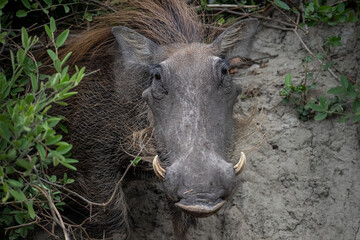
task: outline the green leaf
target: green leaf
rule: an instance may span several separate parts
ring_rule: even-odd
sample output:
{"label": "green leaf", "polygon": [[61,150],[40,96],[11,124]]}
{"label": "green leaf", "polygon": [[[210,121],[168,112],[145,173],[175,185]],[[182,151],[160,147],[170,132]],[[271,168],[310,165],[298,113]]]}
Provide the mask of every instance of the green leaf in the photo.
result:
{"label": "green leaf", "polygon": [[48,25],[44,25],[45,31],[50,39],[54,38],[53,37],[53,34],[50,29]]}
{"label": "green leaf", "polygon": [[29,49],[29,39],[28,34],[25,28],[23,27],[21,28],[22,36],[21,34],[22,44],[26,51],[27,50]]}
{"label": "green leaf", "polygon": [[314,10],[314,3],[312,3],[310,2],[307,8],[309,11],[313,12]]}
{"label": "green leaf", "polygon": [[46,156],[46,152],[44,148],[41,144],[37,144],[36,146],[36,150],[37,149],[40,156],[41,160],[45,160]]}
{"label": "green leaf", "polygon": [[[50,105],[46,107],[41,113],[43,115],[53,106],[51,105]],[[41,110],[41,109],[40,108],[40,110]]]}
{"label": "green leaf", "polygon": [[55,21],[53,17],[51,17],[50,20],[50,29],[53,34],[56,30],[56,25]]}
{"label": "green leaf", "polygon": [[83,67],[79,70],[76,65],[75,67],[77,72],[71,77],[70,81],[73,81],[74,78],[76,78],[75,82],[75,86],[77,86],[82,79],[85,75],[84,76],[85,67]]}
{"label": "green leaf", "polygon": [[49,14],[49,11],[45,8],[40,9],[46,14]]}
{"label": "green leaf", "polygon": [[8,127],[5,123],[6,122],[2,122],[1,120],[0,125],[0,136],[8,140],[10,139],[11,135],[10,131]]}
{"label": "green leaf", "polygon": [[31,6],[32,9],[38,9],[38,5],[40,4],[37,3],[33,3]]}
{"label": "green leaf", "polygon": [[339,86],[340,87],[336,87],[329,89],[327,93],[336,95],[340,95],[345,93],[346,91],[344,88]]}
{"label": "green leaf", "polygon": [[55,206],[57,207],[67,205],[63,202],[59,202],[55,203]]}
{"label": "green leaf", "polygon": [[356,113],[360,111],[360,99],[355,99],[357,100],[354,100],[352,107],[353,111]]}
{"label": "green leaf", "polygon": [[63,5],[65,13],[67,13],[71,10],[70,9],[67,5]]}
{"label": "green leaf", "polygon": [[74,182],[75,182],[75,180],[70,178],[65,181],[67,182],[64,181],[65,184],[70,184]]}
{"label": "green leaf", "polygon": [[68,129],[67,128],[64,124],[60,124],[59,126],[62,131],[67,134],[68,134]]}
{"label": "green leaf", "polygon": [[31,79],[32,88],[34,92],[37,92],[38,88],[38,80],[35,75],[36,74],[32,74],[30,75]]}
{"label": "green leaf", "polygon": [[53,5],[52,4],[52,0],[42,0],[49,6]]}
{"label": "green leaf", "polygon": [[342,116],[340,117],[338,122],[340,123],[344,123],[346,121],[345,116]]}
{"label": "green leaf", "polygon": [[357,93],[353,91],[349,91],[347,95],[347,97],[351,99],[355,99],[357,95]]}
{"label": "green leaf", "polygon": [[349,85],[349,81],[347,79],[344,75],[341,75],[340,78],[341,85],[342,85],[344,89],[348,89]]}
{"label": "green leaf", "polygon": [[78,163],[79,161],[75,159],[70,159],[68,158],[67,160],[66,158],[64,162],[69,163]]}
{"label": "green leaf", "polygon": [[56,100],[63,100],[72,96],[78,93],[76,92],[69,92],[64,94],[63,94],[59,97],[60,98]]}
{"label": "green leaf", "polygon": [[85,19],[90,22],[93,20],[93,14],[89,13],[86,13],[84,16]]}
{"label": "green leaf", "polygon": [[76,171],[77,170],[76,167],[73,166],[65,162],[60,162],[62,165],[72,170]]}
{"label": "green leaf", "polygon": [[[23,215],[25,215],[21,212],[16,212],[15,217],[16,222],[21,225],[22,224],[24,223]],[[19,235],[22,236],[21,232],[24,230],[22,228],[18,228],[16,232],[21,234]]]}
{"label": "green leaf", "polygon": [[33,200],[30,200],[30,201],[25,204],[27,204],[28,212],[29,216],[33,219],[35,219],[35,212],[33,206]]}
{"label": "green leaf", "polygon": [[319,7],[319,3],[318,0],[314,0],[313,2],[315,7]]}
{"label": "green leaf", "polygon": [[337,10],[339,13],[343,13],[345,9],[345,4],[342,2],[340,2],[337,6]]}
{"label": "green leaf", "polygon": [[70,144],[62,144],[64,145],[60,145],[56,150],[57,152],[61,154],[65,154],[69,152],[72,148],[72,145]]}
{"label": "green leaf", "polygon": [[56,182],[57,178],[56,175],[53,175],[50,177],[47,178],[52,182]]}
{"label": "green leaf", "polygon": [[16,12],[16,16],[20,18],[27,16],[27,12],[23,10],[19,10]]}
{"label": "green leaf", "polygon": [[16,157],[17,152],[15,148],[13,148],[9,150],[7,154],[7,159],[10,160],[14,160]]}
{"label": "green leaf", "polygon": [[280,0],[275,0],[274,3],[275,5],[281,8],[286,10],[290,10],[290,7],[284,2]]}
{"label": "green leaf", "polygon": [[27,199],[25,195],[22,191],[19,190],[9,189],[10,194],[14,197],[14,199],[21,202],[26,201],[27,201]]}
{"label": "green leaf", "polygon": [[141,157],[137,157],[134,161],[133,163],[133,167],[137,167],[135,166],[139,164],[138,163],[142,160]]}
{"label": "green leaf", "polygon": [[50,49],[48,49],[47,52],[49,56],[50,56],[53,61],[55,61],[57,58],[58,60],[58,58],[54,51]]}
{"label": "green leaf", "polygon": [[6,193],[5,197],[2,198],[2,202],[5,203],[8,199],[10,196],[10,191],[9,193],[8,188],[6,182],[3,184],[4,193],[5,191]]}
{"label": "green leaf", "polygon": [[23,4],[26,8],[31,9],[31,6],[29,2],[27,1],[29,0],[21,0]]}
{"label": "green leaf", "polygon": [[30,162],[26,160],[22,159],[18,159],[16,162],[16,165],[21,167],[26,170],[30,170],[31,166]]}
{"label": "green leaf", "polygon": [[59,36],[56,41],[56,45],[57,47],[61,47],[63,45],[67,38],[69,33],[69,32],[68,28],[67,30],[63,31]]}
{"label": "green leaf", "polygon": [[23,183],[20,182],[13,179],[8,179],[7,181],[9,184],[10,185],[13,187],[17,188],[21,188],[23,187]]}
{"label": "green leaf", "polygon": [[[5,44],[5,39],[7,35],[7,32],[3,32],[1,33],[0,34],[0,43]],[[1,12],[0,15],[1,17]]]}
{"label": "green leaf", "polygon": [[25,98],[25,102],[28,104],[31,104],[34,99],[34,98],[33,94],[29,93],[28,93]]}
{"label": "green leaf", "polygon": [[310,104],[310,106],[314,111],[321,112],[325,110],[322,106],[315,104]]}
{"label": "green leaf", "polygon": [[349,22],[356,22],[358,20],[355,16],[354,12],[352,11],[350,11],[348,18],[349,16]]}
{"label": "green leaf", "polygon": [[292,86],[292,75],[293,74],[290,73],[286,74],[285,79],[285,86],[290,87]]}
{"label": "green leaf", "polygon": [[58,142],[62,139],[62,136],[61,135],[58,135],[54,136],[49,136],[46,141],[47,146],[48,145],[52,145]]}
{"label": "green leaf", "polygon": [[294,7],[291,9],[293,13],[298,14],[300,14],[298,10]]}
{"label": "green leaf", "polygon": [[326,111],[328,106],[326,98],[322,96],[320,96],[319,99],[320,106],[323,107],[324,111],[325,109]]}
{"label": "green leaf", "polygon": [[0,9],[3,9],[8,2],[8,0],[0,0]]}
{"label": "green leaf", "polygon": [[319,13],[320,12],[326,13],[331,11],[331,6],[325,5],[324,6],[320,6],[318,9]]}
{"label": "green leaf", "polygon": [[67,53],[67,54],[61,62],[61,66],[63,66],[67,60],[68,60],[72,53],[73,52],[71,52]]}
{"label": "green leaf", "polygon": [[17,60],[18,64],[22,65],[20,64],[22,64],[24,60],[26,55],[23,49],[18,49],[17,54]]}
{"label": "green leaf", "polygon": [[360,121],[360,115],[355,115],[357,116],[354,116],[352,120],[354,123]]}
{"label": "green leaf", "polygon": [[313,118],[317,121],[320,121],[326,118],[327,117],[327,113],[321,112],[320,112]]}
{"label": "green leaf", "polygon": [[69,105],[65,102],[54,102],[57,104],[62,106],[66,106]]}
{"label": "green leaf", "polygon": [[56,117],[52,117],[47,120],[48,124],[48,126],[52,128],[54,127],[60,122],[61,118]]}
{"label": "green leaf", "polygon": [[344,111],[342,105],[339,103],[337,103],[333,105],[330,107],[330,112],[342,112]]}

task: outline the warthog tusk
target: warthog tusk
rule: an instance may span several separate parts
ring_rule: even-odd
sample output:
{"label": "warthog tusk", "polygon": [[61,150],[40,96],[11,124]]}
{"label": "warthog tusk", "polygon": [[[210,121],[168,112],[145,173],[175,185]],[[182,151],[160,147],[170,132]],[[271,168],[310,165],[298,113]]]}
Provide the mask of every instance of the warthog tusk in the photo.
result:
{"label": "warthog tusk", "polygon": [[159,155],[156,155],[153,160],[152,165],[155,173],[158,178],[162,179],[166,178],[165,177],[166,170],[162,168],[160,164],[160,160],[158,156]]}
{"label": "warthog tusk", "polygon": [[246,157],[244,153],[242,152],[241,151],[241,156],[237,164],[235,164],[233,168],[235,169],[235,174],[238,175],[242,172],[246,164]]}

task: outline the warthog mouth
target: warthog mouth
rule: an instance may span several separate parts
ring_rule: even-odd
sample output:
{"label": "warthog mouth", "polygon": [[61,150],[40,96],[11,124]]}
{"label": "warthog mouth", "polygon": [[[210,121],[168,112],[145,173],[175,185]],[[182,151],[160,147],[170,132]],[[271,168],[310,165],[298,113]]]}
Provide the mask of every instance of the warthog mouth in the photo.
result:
{"label": "warthog mouth", "polygon": [[205,204],[207,205],[203,204],[189,205],[182,203],[182,200],[177,203],[175,203],[175,206],[179,208],[185,212],[195,217],[199,218],[203,218],[208,217],[216,213],[226,202],[225,200],[221,200],[221,201],[213,205]]}

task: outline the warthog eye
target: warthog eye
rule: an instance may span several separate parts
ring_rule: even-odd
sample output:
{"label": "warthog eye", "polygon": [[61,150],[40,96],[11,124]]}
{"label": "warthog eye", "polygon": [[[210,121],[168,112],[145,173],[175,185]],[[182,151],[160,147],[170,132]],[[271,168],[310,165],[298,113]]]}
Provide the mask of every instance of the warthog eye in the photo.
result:
{"label": "warthog eye", "polygon": [[222,66],[221,71],[221,73],[223,76],[228,74],[228,67],[226,66]]}
{"label": "warthog eye", "polygon": [[158,72],[157,71],[154,75],[154,78],[157,80],[161,80],[161,74]]}
{"label": "warthog eye", "polygon": [[163,84],[162,80],[161,67],[160,65],[156,65],[151,71],[151,88],[152,96],[156,99],[160,100],[161,99],[166,95],[168,94],[168,93]]}
{"label": "warthog eye", "polygon": [[220,62],[219,70],[218,71],[220,72],[219,81],[219,85],[218,85],[220,90],[226,93],[230,92],[232,88],[232,82],[231,78],[228,73],[228,66],[227,62],[223,60],[223,61]]}

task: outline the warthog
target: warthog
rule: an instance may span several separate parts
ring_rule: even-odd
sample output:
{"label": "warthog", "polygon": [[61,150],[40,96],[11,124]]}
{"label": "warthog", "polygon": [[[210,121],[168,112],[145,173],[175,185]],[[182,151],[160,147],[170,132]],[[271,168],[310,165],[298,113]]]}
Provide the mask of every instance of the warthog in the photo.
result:
{"label": "warthog", "polygon": [[[233,106],[239,91],[228,72],[229,60],[234,50],[243,52],[249,48],[258,25],[257,20],[249,19],[236,23],[227,29],[210,44],[203,43],[205,39],[209,39],[196,19],[196,15],[183,0],[168,0],[144,1],[130,1],[132,8],[124,8],[114,15],[103,18],[103,22],[110,23],[118,22],[124,26],[106,27],[98,27],[77,37],[65,51],[72,51],[77,61],[85,64],[90,71],[99,70],[82,81],[77,90],[79,93],[71,99],[69,106],[60,112],[66,116],[69,133],[66,137],[73,145],[73,157],[79,160],[77,166],[78,170],[71,175],[77,181],[72,185],[77,192],[94,202],[105,202],[112,199],[106,207],[93,208],[91,222],[87,229],[95,228],[94,234],[102,235],[104,231],[115,239],[128,238],[130,231],[127,207],[122,187],[116,187],[130,161],[137,152],[136,146],[142,141],[142,146],[147,142],[155,148],[152,163],[155,173],[160,179],[169,202],[176,236],[180,239],[184,239],[187,230],[196,217],[207,217],[217,212],[233,194],[238,183],[238,176],[245,164],[246,158],[243,153],[239,154],[237,163],[231,163],[234,145],[234,131]],[[129,171],[121,184],[140,176],[147,162],[138,164],[135,171]],[[89,211],[76,208],[78,218],[80,213],[88,218]],[[151,152],[151,148],[147,144],[142,150]]]}

